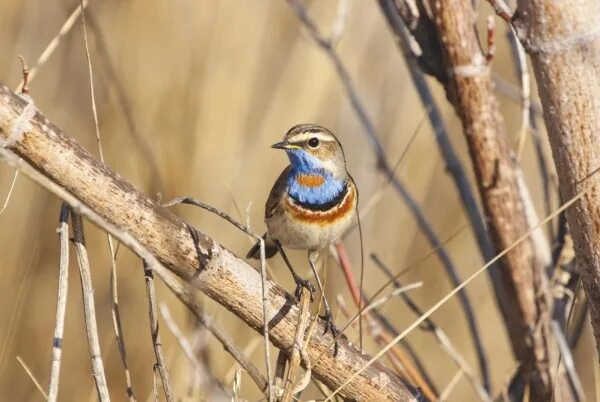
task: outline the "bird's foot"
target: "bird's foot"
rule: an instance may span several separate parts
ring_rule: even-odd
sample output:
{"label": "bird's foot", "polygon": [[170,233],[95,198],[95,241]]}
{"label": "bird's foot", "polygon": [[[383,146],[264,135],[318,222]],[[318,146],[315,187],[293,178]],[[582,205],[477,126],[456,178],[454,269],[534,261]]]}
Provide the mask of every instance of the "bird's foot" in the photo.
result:
{"label": "bird's foot", "polygon": [[296,299],[299,300],[302,294],[302,288],[305,288],[309,290],[310,294],[310,301],[312,302],[314,301],[314,297],[313,295],[315,291],[315,288],[309,280],[305,280],[297,276],[294,279],[296,284],[295,295]]}
{"label": "bird's foot", "polygon": [[335,325],[330,310],[326,310],[325,314],[318,316],[325,321],[325,328],[324,333],[325,335],[328,331],[331,332],[335,342],[334,347],[334,351],[333,356],[336,357],[339,351],[339,342],[338,337],[339,339],[340,332]]}

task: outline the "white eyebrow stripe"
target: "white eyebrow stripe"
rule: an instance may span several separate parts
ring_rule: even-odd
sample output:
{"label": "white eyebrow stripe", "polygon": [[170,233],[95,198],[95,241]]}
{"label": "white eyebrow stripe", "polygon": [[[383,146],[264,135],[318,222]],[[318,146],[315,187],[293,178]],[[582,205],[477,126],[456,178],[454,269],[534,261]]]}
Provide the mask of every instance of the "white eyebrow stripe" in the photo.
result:
{"label": "white eyebrow stripe", "polygon": [[290,142],[301,142],[309,140],[311,138],[316,138],[322,141],[335,141],[335,139],[330,135],[325,133],[319,132],[304,132],[306,133],[301,133],[293,136],[290,140],[292,141]]}

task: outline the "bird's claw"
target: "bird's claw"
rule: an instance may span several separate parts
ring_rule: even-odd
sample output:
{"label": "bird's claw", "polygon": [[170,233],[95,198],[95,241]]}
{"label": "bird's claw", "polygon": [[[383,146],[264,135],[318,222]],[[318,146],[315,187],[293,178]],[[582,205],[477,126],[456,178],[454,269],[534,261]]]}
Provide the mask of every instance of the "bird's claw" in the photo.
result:
{"label": "bird's claw", "polygon": [[329,331],[333,337],[335,342],[334,347],[334,351],[333,356],[336,357],[339,351],[339,343],[338,339],[340,334],[340,332],[335,325],[330,311],[326,311],[324,315],[318,316],[325,321],[325,329],[323,333],[325,334]]}
{"label": "bird's claw", "polygon": [[309,290],[310,294],[310,301],[312,302],[314,301],[314,297],[313,295],[315,291],[315,288],[309,280],[302,279],[302,278],[297,277],[295,278],[294,278],[296,283],[295,296],[297,300],[300,300],[302,293],[302,288],[305,288]]}

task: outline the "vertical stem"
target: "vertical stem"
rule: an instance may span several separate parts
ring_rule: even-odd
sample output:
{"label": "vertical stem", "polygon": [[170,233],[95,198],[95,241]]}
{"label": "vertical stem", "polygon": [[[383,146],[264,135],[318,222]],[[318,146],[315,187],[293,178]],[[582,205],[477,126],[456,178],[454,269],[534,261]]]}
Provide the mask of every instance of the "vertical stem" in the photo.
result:
{"label": "vertical stem", "polygon": [[56,402],[58,393],[60,371],[64,328],[68,290],[69,245],[68,230],[69,206],[63,202],[60,212],[59,225],[57,231],[59,235],[60,249],[60,256],[58,286],[58,291],[55,326],[52,354],[50,380],[48,390],[48,402]]}
{"label": "vertical stem", "polygon": [[81,284],[82,288],[85,320],[88,340],[92,364],[93,375],[98,395],[100,402],[109,402],[110,400],[106,381],[99,340],[95,310],[94,293],[87,250],[85,245],[85,241],[82,220],[80,216],[71,211],[71,218],[73,226],[73,241],[75,246],[80,273]]}

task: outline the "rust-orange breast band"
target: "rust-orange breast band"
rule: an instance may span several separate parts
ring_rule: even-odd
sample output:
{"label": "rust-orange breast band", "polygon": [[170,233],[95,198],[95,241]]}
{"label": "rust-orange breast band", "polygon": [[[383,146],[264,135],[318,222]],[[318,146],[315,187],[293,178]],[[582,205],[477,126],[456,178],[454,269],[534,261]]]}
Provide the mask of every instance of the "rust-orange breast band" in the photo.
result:
{"label": "rust-orange breast band", "polygon": [[284,207],[295,220],[304,223],[313,223],[323,225],[327,225],[335,223],[340,220],[345,219],[350,219],[354,213],[354,208],[356,204],[356,191],[353,185],[350,185],[346,194],[339,204],[326,211],[315,211],[304,208],[296,203],[288,196],[285,197]]}

